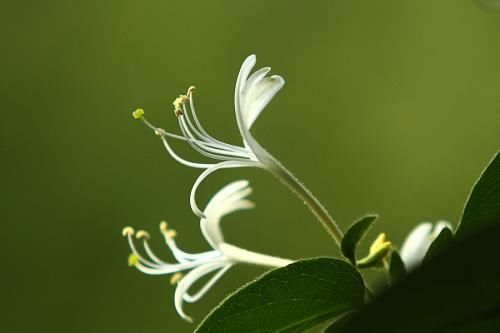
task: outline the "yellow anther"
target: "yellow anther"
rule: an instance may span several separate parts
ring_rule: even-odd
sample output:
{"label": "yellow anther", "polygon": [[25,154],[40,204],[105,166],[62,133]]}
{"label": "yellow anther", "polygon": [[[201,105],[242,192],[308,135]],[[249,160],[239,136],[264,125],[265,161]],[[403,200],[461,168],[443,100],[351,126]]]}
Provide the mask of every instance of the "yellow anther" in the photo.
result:
{"label": "yellow anther", "polygon": [[177,236],[177,232],[176,231],[172,229],[168,229],[168,225],[167,222],[163,221],[160,224],[160,229],[163,234],[168,238],[174,238]]}
{"label": "yellow anther", "polygon": [[182,116],[184,113],[182,109],[178,108],[174,110],[176,117]]}
{"label": "yellow anther", "polygon": [[189,100],[188,96],[184,95],[180,95],[179,97],[174,100],[173,104],[175,109],[174,110],[175,113],[177,117],[178,117],[184,114],[183,109],[183,104]]}
{"label": "yellow anther", "polygon": [[124,237],[127,236],[132,236],[134,233],[134,229],[132,227],[128,226],[123,229],[122,234]]}
{"label": "yellow anther", "polygon": [[188,88],[187,95],[188,97],[191,96],[195,89],[195,86],[191,86]]}
{"label": "yellow anther", "polygon": [[138,264],[139,262],[139,258],[136,254],[132,253],[131,253],[128,258],[128,265],[130,266],[134,266]]}
{"label": "yellow anther", "polygon": [[137,239],[144,238],[149,240],[150,238],[150,236],[148,232],[143,230],[141,230],[136,233],[136,237]]}
{"label": "yellow anther", "polygon": [[166,231],[166,236],[169,238],[175,238],[177,236],[177,232],[175,230],[171,229]]}
{"label": "yellow anther", "polygon": [[177,272],[172,275],[170,280],[170,284],[173,285],[177,284],[184,276],[182,273],[178,272]]}
{"label": "yellow anther", "polygon": [[143,109],[139,108],[140,109],[135,110],[132,114],[135,119],[139,119],[143,117],[144,113],[145,113]]}
{"label": "yellow anther", "polygon": [[183,104],[189,100],[189,98],[185,95],[181,95],[175,99],[173,103],[174,107],[177,109],[181,108]]}

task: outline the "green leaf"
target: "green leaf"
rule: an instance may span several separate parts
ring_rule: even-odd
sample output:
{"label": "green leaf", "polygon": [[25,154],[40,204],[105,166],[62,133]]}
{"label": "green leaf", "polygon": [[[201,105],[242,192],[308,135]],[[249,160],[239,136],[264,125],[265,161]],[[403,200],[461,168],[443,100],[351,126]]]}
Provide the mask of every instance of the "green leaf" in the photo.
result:
{"label": "green leaf", "polygon": [[399,254],[399,252],[395,250],[393,250],[391,256],[389,267],[389,281],[391,285],[395,284],[396,283],[404,277],[407,273],[405,265]]}
{"label": "green leaf", "polygon": [[282,268],[276,269],[265,274],[253,282],[245,286],[227,298],[205,318],[195,332],[202,333],[236,332],[241,333],[267,333],[278,332],[283,333],[302,332],[310,327],[318,325],[322,321],[327,321],[342,313],[362,306],[365,292],[362,278],[356,269],[346,261],[330,258],[316,258],[299,261]]}
{"label": "green leaf", "polygon": [[[342,332],[342,331],[351,318],[357,312],[353,312],[342,315],[332,324],[323,332],[325,333],[333,333]],[[376,332],[373,329],[372,332]]]}
{"label": "green leaf", "polygon": [[363,238],[373,223],[378,217],[377,215],[366,215],[354,223],[350,226],[342,240],[341,247],[342,254],[348,259],[350,260],[353,265],[356,265],[356,258],[355,254],[357,246]]}
{"label": "green leaf", "polygon": [[443,228],[438,236],[432,243],[427,252],[425,256],[424,261],[428,260],[434,256],[442,252],[452,244],[454,237],[453,239],[453,234],[451,230],[449,228],[445,227],[446,228]]}
{"label": "green leaf", "polygon": [[456,232],[456,237],[461,238],[479,231],[492,224],[500,224],[500,153],[497,153],[486,168],[473,188],[465,206],[461,221]]}
{"label": "green leaf", "polygon": [[489,332],[499,332],[500,302],[500,268],[497,257],[500,252],[500,223],[464,239],[454,241],[450,247],[432,257],[392,287],[375,299],[362,310],[352,316],[342,329],[336,331],[337,333],[378,332],[390,333],[395,332],[415,333],[460,332],[466,333]]}

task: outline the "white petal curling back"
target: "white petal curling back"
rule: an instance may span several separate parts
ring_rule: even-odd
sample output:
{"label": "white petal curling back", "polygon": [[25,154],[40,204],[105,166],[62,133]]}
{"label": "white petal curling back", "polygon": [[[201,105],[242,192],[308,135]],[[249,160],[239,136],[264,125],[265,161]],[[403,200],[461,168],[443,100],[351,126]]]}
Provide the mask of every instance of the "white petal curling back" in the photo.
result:
{"label": "white petal curling back", "polygon": [[423,260],[430,246],[439,234],[444,228],[448,228],[452,231],[452,225],[446,221],[439,221],[434,225],[429,222],[424,222],[419,224],[413,228],[404,241],[400,251],[401,257],[408,270],[411,270],[417,267]]}
{"label": "white petal curling back", "polygon": [[245,61],[242,66],[238,77],[235,92],[235,105],[236,113],[242,116],[237,121],[242,121],[240,131],[248,131],[251,127],[262,111],[272,99],[275,95],[284,85],[285,81],[281,76],[275,75],[269,77],[265,77],[271,69],[269,66],[258,70],[249,76],[250,73],[256,62],[256,55],[250,55]]}
{"label": "white petal curling back", "polygon": [[[153,275],[163,275],[189,271],[178,281],[174,299],[175,308],[180,316],[187,321],[191,321],[190,317],[186,315],[183,309],[183,302],[194,302],[200,299],[230,267],[240,262],[271,267],[280,267],[291,263],[291,261],[249,251],[226,243],[220,225],[222,217],[238,210],[254,208],[254,204],[246,198],[252,191],[247,180],[241,180],[230,183],[216,193],[209,202],[204,212],[205,217],[200,220],[200,228],[205,239],[212,248],[212,250],[200,253],[189,253],[179,249],[175,241],[176,232],[168,227],[165,221],[160,224],[160,230],[164,237],[167,246],[176,260],[176,263],[169,263],[159,258],[152,250],[149,243],[149,234],[143,230],[136,233],[129,227],[124,229],[123,233],[128,239],[132,258],[129,262],[143,273]],[[189,294],[189,289],[199,278],[210,274],[214,275],[193,295]],[[142,239],[143,248],[146,255],[141,254],[138,250],[134,241],[134,234],[137,239]]]}
{"label": "white petal curling back", "polygon": [[[236,83],[234,101],[237,124],[242,138],[242,146],[229,144],[216,139],[207,132],[199,120],[195,110],[193,97],[194,87],[190,87],[186,95],[182,95],[174,101],[175,112],[182,135],[170,133],[153,125],[141,114],[140,119],[158,135],[160,136],[167,152],[178,162],[190,167],[204,169],[194,184],[190,196],[190,204],[193,212],[200,217],[204,217],[203,213],[196,203],[196,192],[198,187],[207,176],[219,169],[227,168],[256,167],[266,168],[272,159],[268,158],[267,153],[254,140],[249,131],[254,122],[276,94],[284,86],[285,80],[279,75],[267,76],[270,70],[268,66],[250,74],[256,62],[256,55],[250,55],[245,60],[240,69]],[[169,139],[185,141],[197,152],[212,161],[208,163],[193,162],[178,155],[169,143]]]}

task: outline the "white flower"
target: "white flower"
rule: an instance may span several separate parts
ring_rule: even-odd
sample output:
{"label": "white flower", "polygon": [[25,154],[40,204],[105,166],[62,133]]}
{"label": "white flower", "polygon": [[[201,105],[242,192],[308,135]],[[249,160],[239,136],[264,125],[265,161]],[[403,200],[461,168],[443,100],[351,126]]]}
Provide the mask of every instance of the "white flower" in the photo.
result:
{"label": "white flower", "polygon": [[[173,134],[154,126],[143,117],[144,112],[141,108],[132,113],[135,118],[141,119],[161,137],[166,149],[173,158],[179,162],[190,167],[205,169],[200,175],[193,185],[190,198],[190,203],[193,210],[201,218],[203,214],[196,204],[195,196],[198,186],[209,174],[219,169],[242,167],[257,167],[268,168],[275,162],[269,155],[253,138],[250,133],[250,129],[257,118],[274,96],[284,86],[284,79],[279,75],[266,76],[270,70],[268,66],[249,75],[256,62],[256,55],[249,55],[242,65],[237,80],[235,90],[235,110],[238,127],[243,141],[241,146],[237,146],[220,141],[208,134],[199,121],[194,106],[193,95],[194,87],[190,87],[186,95],[182,95],[174,101],[175,110],[182,136]],[[168,142],[167,137],[186,141],[199,153],[215,161],[208,163],[201,163],[189,161],[176,154]]]}
{"label": "white flower", "polygon": [[430,246],[444,228],[448,228],[452,231],[452,227],[450,223],[446,221],[438,221],[435,226],[429,222],[420,223],[411,231],[404,241],[400,251],[402,260],[408,270],[412,270],[420,264],[424,258]]}
{"label": "white flower", "polygon": [[[252,191],[247,181],[242,180],[228,184],[217,193],[208,203],[204,212],[205,217],[200,219],[200,228],[204,237],[213,249],[202,253],[188,253],[179,249],[174,239],[176,232],[168,228],[165,222],[160,223],[160,228],[166,243],[178,263],[168,263],[159,258],[151,249],[148,241],[150,237],[148,233],[144,231],[135,232],[131,227],[126,227],[123,231],[123,235],[127,237],[132,253],[129,259],[129,264],[146,274],[157,275],[172,274],[171,283],[177,283],[174,300],[176,309],[180,316],[189,322],[193,320],[183,312],[183,301],[190,302],[195,302],[201,298],[230,267],[237,263],[245,263],[273,267],[280,267],[290,264],[290,260],[273,257],[245,250],[225,242],[220,226],[221,217],[238,210],[254,208],[254,204],[246,198]],[[209,281],[194,294],[189,294],[189,289],[199,278],[212,273],[213,275]],[[134,233],[137,239],[142,239],[146,256],[139,253],[133,239]],[[185,276],[179,272],[189,271]]]}
{"label": "white flower", "polygon": [[[201,124],[196,114],[193,98],[194,87],[190,87],[186,95],[179,96],[174,102],[175,112],[182,135],[173,134],[153,125],[144,118],[144,112],[141,108],[132,113],[135,119],[140,119],[160,136],[167,151],[175,160],[189,167],[204,169],[193,184],[190,195],[190,204],[193,212],[200,217],[204,217],[203,213],[198,207],[196,201],[196,191],[203,180],[210,174],[219,169],[247,167],[257,167],[262,168],[270,172],[290,188],[310,209],[331,235],[339,246],[343,236],[342,231],[317,198],[282,165],[261,146],[251,135],[250,130],[255,121],[274,96],[284,85],[284,79],[277,75],[267,76],[271,68],[265,67],[250,74],[256,62],[256,55],[250,55],[243,63],[240,69],[235,88],[234,101],[237,124],[242,140],[242,145],[234,145],[223,142],[208,134]],[[209,163],[200,163],[187,160],[179,156],[170,145],[166,138],[180,140],[188,143],[191,147],[202,155],[213,161]]]}

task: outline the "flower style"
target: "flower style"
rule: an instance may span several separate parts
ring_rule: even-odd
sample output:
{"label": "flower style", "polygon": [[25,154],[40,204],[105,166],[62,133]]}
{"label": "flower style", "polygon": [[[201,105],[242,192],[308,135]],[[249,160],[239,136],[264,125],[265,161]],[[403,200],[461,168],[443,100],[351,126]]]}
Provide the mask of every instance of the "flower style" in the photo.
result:
{"label": "flower style", "polygon": [[[178,247],[175,240],[176,232],[172,229],[168,229],[166,222],[159,224],[166,243],[178,263],[168,263],[159,258],[152,250],[148,241],[150,237],[148,233],[144,231],[135,232],[131,227],[126,227],[123,231],[123,235],[127,237],[132,253],[129,258],[129,264],[144,273],[152,275],[159,275],[172,274],[171,284],[177,283],[174,299],[175,307],[179,315],[184,319],[191,322],[191,318],[183,312],[183,301],[190,302],[196,302],[206,293],[227,270],[237,263],[245,263],[273,267],[281,267],[289,264],[293,261],[248,251],[225,242],[220,226],[221,217],[238,210],[254,208],[254,203],[245,198],[253,191],[248,185],[248,181],[240,180],[227,185],[214,195],[207,205],[204,213],[205,217],[200,219],[200,228],[203,235],[213,250],[194,254],[185,252]],[[189,293],[190,287],[199,279],[213,272],[213,274],[209,281],[194,294]],[[137,239],[142,239],[146,256],[139,253],[133,239],[134,233]],[[189,271],[185,276],[181,274],[185,271]]]}
{"label": "flower style", "polygon": [[446,221],[439,221],[434,225],[429,222],[420,223],[412,230],[406,238],[401,248],[401,257],[407,269],[411,270],[417,267],[423,260],[430,246],[444,228],[453,229],[450,223]]}
{"label": "flower style", "polygon": [[[284,79],[278,75],[266,76],[271,69],[267,67],[258,70],[251,74],[256,62],[256,55],[249,55],[242,64],[236,83],[234,98],[236,120],[242,140],[242,145],[238,146],[223,142],[208,134],[199,121],[195,110],[193,98],[194,87],[189,88],[186,95],[179,96],[174,102],[175,112],[182,135],[173,134],[151,124],[145,117],[143,109],[137,109],[133,114],[134,118],[140,119],[160,136],[167,151],[175,160],[189,167],[204,169],[195,182],[190,192],[190,204],[193,212],[200,217],[205,217],[196,202],[196,191],[203,180],[210,174],[217,170],[226,168],[257,167],[265,169],[269,171],[287,185],[302,199],[330,233],[340,246],[342,233],[327,211],[305,186],[301,183],[257,142],[250,133],[250,129],[263,110],[285,83]],[[175,139],[187,142],[191,147],[202,155],[211,159],[212,163],[200,163],[187,160],[179,156],[172,148],[167,139]]]}

